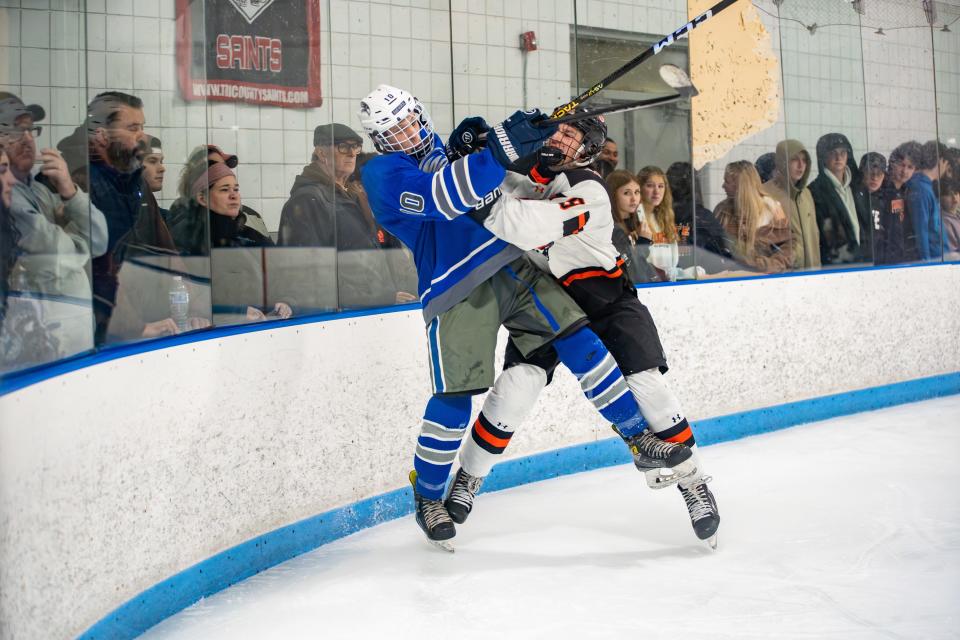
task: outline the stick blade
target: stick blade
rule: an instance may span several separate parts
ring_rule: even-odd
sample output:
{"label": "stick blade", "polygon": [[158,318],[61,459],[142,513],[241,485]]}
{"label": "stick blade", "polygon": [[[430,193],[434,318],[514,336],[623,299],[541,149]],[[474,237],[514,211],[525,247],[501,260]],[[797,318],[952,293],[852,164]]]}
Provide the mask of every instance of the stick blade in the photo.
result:
{"label": "stick blade", "polygon": [[698,95],[699,93],[686,72],[678,66],[671,64],[662,64],[659,69],[659,73],[664,82],[683,96],[688,98]]}

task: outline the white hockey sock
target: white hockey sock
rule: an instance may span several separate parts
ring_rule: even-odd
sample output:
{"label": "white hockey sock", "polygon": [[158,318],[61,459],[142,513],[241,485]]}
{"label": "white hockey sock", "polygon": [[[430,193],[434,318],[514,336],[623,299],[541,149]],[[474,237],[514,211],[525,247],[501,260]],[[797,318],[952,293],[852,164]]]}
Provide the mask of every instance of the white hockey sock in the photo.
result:
{"label": "white hockey sock", "polygon": [[658,369],[654,368],[638,373],[627,375],[626,380],[652,432],[665,441],[688,445],[691,449],[698,472],[692,477],[699,478],[702,474],[702,466],[692,429],[685,417],[678,398],[667,385]]}
{"label": "white hockey sock", "polygon": [[493,388],[487,396],[480,414],[471,429],[471,434],[460,450],[460,462],[463,469],[472,476],[486,477],[499,459],[515,431],[528,415],[547,382],[546,374],[543,369],[532,365],[520,364],[505,370],[498,377]]}

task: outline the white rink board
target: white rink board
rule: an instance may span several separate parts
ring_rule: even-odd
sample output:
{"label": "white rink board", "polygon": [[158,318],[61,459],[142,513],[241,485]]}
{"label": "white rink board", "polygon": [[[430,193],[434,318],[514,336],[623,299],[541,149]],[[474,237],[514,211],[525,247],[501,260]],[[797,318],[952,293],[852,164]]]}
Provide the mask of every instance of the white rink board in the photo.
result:
{"label": "white rink board", "polygon": [[[955,459],[960,446],[960,395],[827,421],[710,447],[702,452],[722,514],[716,553],[695,539],[677,490],[649,491],[631,465],[599,470],[480,496],[466,525],[458,526],[455,555],[428,546],[411,516],[355,534],[259,574],[182,612],[144,634],[145,640],[349,637],[411,639],[427,637],[484,638],[639,638],[678,640],[766,638],[860,640],[880,638],[956,639],[956,604],[960,595],[960,503],[954,494],[960,475]],[[934,443],[909,479],[891,468],[890,460],[902,460],[905,442]]]}
{"label": "white rink board", "polygon": [[[0,552],[0,616],[13,636],[76,636],[121,603],[186,567],[274,528],[404,485],[429,387],[422,320],[415,311],[301,325],[216,339],[130,356],[63,375],[0,397],[0,526],[5,533]],[[644,289],[639,294],[657,320],[672,369],[669,378],[692,418],[718,415],[960,370],[960,265],[947,265]],[[585,401],[570,374],[561,373],[511,447],[513,457],[610,436],[608,429]],[[30,589],[8,589],[11,584],[30,584]]]}

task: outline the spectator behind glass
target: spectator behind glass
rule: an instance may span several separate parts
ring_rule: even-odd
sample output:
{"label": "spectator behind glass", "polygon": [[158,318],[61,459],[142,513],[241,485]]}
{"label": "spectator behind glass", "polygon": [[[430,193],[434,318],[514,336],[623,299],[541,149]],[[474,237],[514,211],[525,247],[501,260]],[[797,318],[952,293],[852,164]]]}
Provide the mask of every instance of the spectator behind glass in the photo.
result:
{"label": "spectator behind glass", "polygon": [[616,169],[619,163],[619,152],[617,143],[611,138],[607,137],[605,139],[603,147],[598,159],[608,161],[612,167],[611,171]]}
{"label": "spectator behind glass", "polygon": [[944,240],[944,260],[955,261],[960,260],[960,181],[956,178],[944,178],[937,183],[936,189],[939,193],[942,217]]}
{"label": "spectator behind glass", "polygon": [[886,179],[886,174],[887,160],[882,154],[875,152],[868,152],[861,157],[860,163],[858,169],[860,176],[860,183],[858,187],[863,190],[866,196],[873,196],[878,193]]}
{"label": "spectator behind glass", "polygon": [[819,139],[817,145],[818,177],[811,183],[810,188],[815,205],[820,236],[820,252],[822,265],[868,262],[872,259],[872,224],[868,202],[855,197],[854,190],[859,182],[859,172],[854,160],[852,148],[847,138],[841,133],[829,133]]}
{"label": "spectator behind glass", "polygon": [[915,141],[908,141],[898,146],[891,152],[888,162],[887,177],[878,193],[885,205],[881,208],[879,220],[874,220],[874,264],[896,264],[916,259],[916,243],[906,204],[906,184],[913,175],[922,153],[922,145]]}
{"label": "spectator behind glass", "polygon": [[611,205],[611,209],[614,225],[612,236],[613,243],[625,261],[630,279],[635,283],[649,282],[659,279],[656,271],[647,261],[649,254],[649,243],[644,240],[641,244],[637,244],[639,224],[638,211],[640,207],[641,195],[640,185],[636,176],[626,170],[617,170],[610,173],[605,182]]}
{"label": "spectator behind glass", "polygon": [[374,216],[370,207],[368,197],[362,184],[361,175],[363,167],[367,162],[378,155],[376,152],[361,152],[356,158],[356,168],[347,181],[347,189],[352,192],[356,192],[359,203],[364,212],[374,224],[376,229],[376,240],[380,247],[386,250],[390,269],[399,292],[412,292],[417,290],[418,278],[415,264],[410,250],[398,239],[381,226]]}
{"label": "spectator behind glass", "polygon": [[[181,212],[173,229],[178,247],[188,255],[210,255],[214,302],[217,303],[218,294],[229,296],[223,292],[238,285],[254,283],[257,291],[262,291],[263,264],[261,254],[226,252],[229,248],[272,247],[274,243],[268,235],[259,230],[260,225],[247,225],[248,218],[242,209],[239,185],[236,176],[226,162],[206,158],[204,154],[195,154],[194,163],[185,167],[185,177],[189,184],[190,200],[186,211]],[[292,315],[292,308],[285,302],[277,302],[269,309],[259,306],[247,305],[244,311],[247,320],[258,321],[274,316],[285,319]]]}
{"label": "spectator behind glass", "polygon": [[[149,136],[143,140],[143,178],[145,186],[150,192],[157,194],[162,191],[166,167],[165,168],[161,141],[157,137]],[[164,221],[169,225],[169,210],[158,206],[158,210]]]}
{"label": "spectator behind glass", "polygon": [[960,180],[960,149],[953,147],[949,147],[944,153],[944,158],[947,160],[948,168],[946,176],[955,180]]}
{"label": "spectator behind glass", "polygon": [[588,167],[601,176],[601,179],[606,180],[607,178],[615,169],[614,165],[610,161],[599,158]]}
{"label": "spectator behind glass", "polygon": [[923,144],[915,173],[906,184],[906,196],[907,208],[912,224],[919,260],[939,260],[942,255],[942,242],[939,198],[933,188],[933,182],[939,180],[948,170],[948,162],[944,155],[947,149],[943,144],[935,140]]}
{"label": "spectator behind glass", "polygon": [[[142,102],[137,96],[112,91],[98,94],[87,107],[87,117],[82,127],[58,144],[64,154],[72,157],[72,174],[80,181],[88,184],[93,202],[106,216],[109,231],[108,252],[93,261],[94,308],[96,317],[96,342],[101,345],[110,336],[111,341],[158,337],[178,332],[168,305],[169,281],[160,277],[147,285],[139,277],[131,277],[124,291],[120,291],[120,270],[126,261],[176,255],[175,245],[152,192],[143,190],[142,164],[145,116]],[[85,140],[90,162],[85,163],[77,151],[77,144]],[[191,318],[191,326],[197,328],[210,323],[202,318]]]}
{"label": "spectator behind glass", "polygon": [[728,164],[725,171],[724,188],[733,193],[730,205],[721,210],[720,221],[733,244],[733,253],[736,260],[749,269],[765,273],[778,273],[788,270],[792,264],[791,246],[792,242],[789,219],[777,201],[762,193],[759,175],[751,161],[739,161]]}
{"label": "spectator behind glass", "polygon": [[637,236],[651,243],[648,261],[663,279],[676,279],[679,256],[678,242],[679,238],[677,230],[671,190],[665,174],[658,166],[646,166],[639,173],[637,179],[640,186],[641,202],[638,212],[639,225],[636,232]]}
{"label": "spectator behind glass", "polygon": [[[3,281],[3,298],[0,302],[0,373],[46,362],[75,353],[63,348],[61,338],[74,337],[61,326],[65,318],[49,302],[30,295],[29,291],[24,294],[24,271],[18,260],[22,260],[20,245],[21,236],[10,207],[14,189],[20,184],[14,176],[8,155],[0,144],[0,257]],[[65,316],[76,328],[85,329],[86,345],[91,342],[89,310],[77,323],[71,316]]]}
{"label": "spectator behind glass", "polygon": [[[191,151],[179,177],[177,189],[178,197],[171,206],[169,216],[171,228],[176,226],[182,229],[198,223],[205,224],[203,216],[197,216],[193,208],[191,189],[190,169],[204,166],[202,160],[225,163],[229,169],[235,169],[239,163],[238,155],[226,153],[216,145],[208,144],[198,146]],[[241,212],[245,217],[245,224],[264,236],[270,236],[265,223],[259,213],[246,205],[241,205]],[[188,246],[179,249],[189,255],[197,255],[192,247],[197,246],[206,231],[197,227],[192,227],[193,237]],[[178,235],[183,236],[183,231]]]}
{"label": "spectator behind glass", "polygon": [[[699,176],[695,176],[692,165],[688,162],[675,162],[666,171],[667,180],[671,190],[679,238],[680,263],[682,267],[690,267],[695,262],[708,273],[714,273],[725,270],[729,267],[727,261],[731,256],[728,249],[723,228],[710,210],[702,205],[702,192],[699,185]],[[695,258],[693,254],[692,245],[706,251]]]}
{"label": "spectator behind glass", "polygon": [[815,269],[821,267],[819,230],[817,224],[815,204],[807,184],[811,170],[811,158],[803,144],[799,140],[788,139],[778,143],[774,156],[774,168],[772,178],[762,184],[761,191],[777,200],[790,220],[791,234],[791,250],[793,257],[792,269]]}
{"label": "spectator behind glass", "polygon": [[768,182],[773,176],[776,165],[776,154],[773,152],[767,152],[758,157],[754,164],[762,183]]}
{"label": "spectator behind glass", "polygon": [[378,306],[417,301],[416,295],[399,288],[379,238],[379,229],[368,206],[360,183],[347,181],[356,168],[357,157],[362,147],[362,138],[348,126],[338,123],[318,126],[314,132],[314,151],[310,162],[296,179],[290,191],[291,196],[282,209],[278,241],[281,246],[335,247],[337,251],[337,280],[339,307],[344,308]]}
{"label": "spectator behind glass", "polygon": [[[46,330],[54,334],[59,346],[58,358],[68,356],[92,347],[90,308],[92,293],[88,270],[91,256],[100,256],[107,250],[108,238],[107,221],[99,208],[90,206],[90,200],[86,193],[77,187],[60,152],[50,148],[41,149],[38,157],[35,139],[42,129],[35,124],[46,116],[40,105],[26,105],[15,95],[3,92],[0,96],[0,145],[4,146],[9,167],[7,178],[14,180],[9,189],[9,211],[19,232],[18,259],[16,267],[16,286],[20,293],[41,301]],[[31,172],[39,160],[39,173],[34,177]]]}
{"label": "spectator behind glass", "polygon": [[18,256],[18,249],[19,233],[14,223],[10,208],[13,186],[15,182],[4,147],[0,144],[0,292],[3,296],[0,300],[0,327],[4,327],[3,321],[6,315],[7,301],[9,286],[14,265]]}
{"label": "spectator behind glass", "polygon": [[883,210],[885,206],[882,187],[886,179],[887,160],[882,154],[875,152],[868,152],[861,157],[858,167],[859,180],[854,189],[854,195],[856,202],[865,202],[869,213],[871,224],[871,238],[873,238],[874,248],[873,255],[875,260],[877,232],[879,228]]}

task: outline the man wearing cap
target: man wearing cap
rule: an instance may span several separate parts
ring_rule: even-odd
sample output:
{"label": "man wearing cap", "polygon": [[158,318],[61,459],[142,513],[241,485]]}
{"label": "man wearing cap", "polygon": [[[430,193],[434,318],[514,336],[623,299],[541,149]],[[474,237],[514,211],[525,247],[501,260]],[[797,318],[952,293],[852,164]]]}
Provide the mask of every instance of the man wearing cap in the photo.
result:
{"label": "man wearing cap", "polygon": [[296,179],[281,215],[278,241],[280,245],[337,247],[339,307],[376,306],[416,300],[412,294],[398,290],[384,251],[377,239],[378,228],[364,197],[362,185],[347,180],[355,170],[357,157],[362,148],[362,138],[348,126],[337,122],[316,127],[314,134],[314,151],[310,162]]}
{"label": "man wearing cap", "polygon": [[[63,229],[70,225],[70,230],[84,235],[84,246],[77,249],[83,254],[97,256],[102,255],[106,249],[107,235],[104,215],[95,207],[91,207],[89,198],[71,179],[67,165],[58,150],[44,147],[37,155],[36,138],[43,129],[35,123],[45,118],[45,110],[39,105],[25,105],[19,97],[7,92],[0,92],[0,142],[8,155],[13,173],[23,188],[15,190],[51,224]],[[33,164],[39,162],[39,172],[35,177],[31,175]],[[27,230],[21,229],[22,234]]]}
{"label": "man wearing cap", "polygon": [[[11,172],[17,180],[12,189],[11,212],[20,236],[18,270],[22,275],[19,285],[27,295],[42,297],[49,326],[59,340],[62,357],[92,347],[89,302],[91,298],[91,286],[86,267],[91,258],[102,255],[107,249],[107,224],[103,213],[90,203],[89,196],[74,184],[65,161],[56,149],[44,148],[38,154],[35,140],[42,130],[36,123],[45,119],[45,110],[37,104],[26,105],[14,94],[0,91],[0,141],[9,159]],[[39,173],[32,175],[35,162],[39,164]]]}

